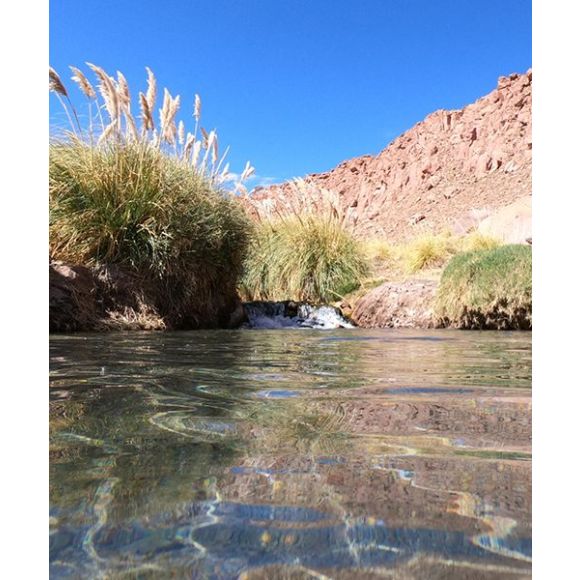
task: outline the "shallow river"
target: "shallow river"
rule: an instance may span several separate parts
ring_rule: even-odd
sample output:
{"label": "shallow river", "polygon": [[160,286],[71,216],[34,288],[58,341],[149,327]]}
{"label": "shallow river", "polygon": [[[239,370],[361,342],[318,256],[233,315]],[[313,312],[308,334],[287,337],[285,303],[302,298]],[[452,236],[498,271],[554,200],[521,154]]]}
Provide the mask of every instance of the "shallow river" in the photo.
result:
{"label": "shallow river", "polygon": [[50,433],[51,437],[50,522],[51,578],[239,578],[243,579],[312,578],[522,578],[531,575],[531,333],[368,330],[317,331],[293,329],[51,336]]}

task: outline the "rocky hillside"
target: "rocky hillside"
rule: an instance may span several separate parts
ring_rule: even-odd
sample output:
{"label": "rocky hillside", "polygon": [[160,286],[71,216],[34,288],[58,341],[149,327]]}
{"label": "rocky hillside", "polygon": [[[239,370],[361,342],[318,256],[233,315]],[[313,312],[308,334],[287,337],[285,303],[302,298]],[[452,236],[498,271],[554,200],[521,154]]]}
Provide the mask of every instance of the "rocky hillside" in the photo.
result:
{"label": "rocky hillside", "polygon": [[[501,77],[495,90],[461,110],[438,110],[397,138],[376,156],[366,155],[346,161],[326,173],[309,175],[304,179],[312,191],[323,189],[332,194],[345,219],[359,236],[378,235],[394,240],[411,237],[423,229],[438,230],[448,227],[456,231],[465,231],[498,209],[531,194],[532,128],[531,124],[532,74],[531,69],[526,73]],[[246,201],[255,213],[286,212],[298,190],[287,183],[254,190]],[[318,200],[312,199],[310,203],[316,205]]]}

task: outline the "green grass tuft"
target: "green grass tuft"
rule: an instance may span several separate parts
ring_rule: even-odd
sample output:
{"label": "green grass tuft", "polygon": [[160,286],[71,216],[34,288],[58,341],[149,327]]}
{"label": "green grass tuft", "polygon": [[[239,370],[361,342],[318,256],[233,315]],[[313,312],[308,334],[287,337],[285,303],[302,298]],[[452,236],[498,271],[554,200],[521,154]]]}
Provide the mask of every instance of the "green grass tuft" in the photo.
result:
{"label": "green grass tuft", "polygon": [[532,254],[530,246],[518,245],[507,245],[491,250],[482,250],[457,255],[450,261],[442,275],[436,302],[436,313],[445,325],[464,328],[532,329]]}
{"label": "green grass tuft", "polygon": [[327,302],[336,300],[360,286],[360,280],[368,271],[367,261],[359,244],[343,226],[333,217],[316,217],[311,214],[300,217],[296,216],[273,222],[265,221],[258,225],[245,266],[240,291],[246,300],[282,300],[289,299],[313,302]]}
{"label": "green grass tuft", "polygon": [[51,143],[49,161],[50,221],[50,252],[57,259],[85,265],[118,264],[159,276],[187,271],[196,266],[227,268],[242,261],[249,235],[249,222],[239,204],[229,196],[216,191],[205,178],[179,159],[171,157],[145,143],[107,143],[97,148],[74,138],[67,142]]}
{"label": "green grass tuft", "polygon": [[129,142],[108,142],[96,147],[71,137],[67,142],[54,142],[50,145],[49,168],[50,215],[49,240],[51,257],[68,263],[89,266],[117,266],[139,277],[150,290],[149,294],[160,313],[165,314],[178,326],[196,325],[195,320],[212,319],[212,310],[228,297],[233,296],[246,252],[252,227],[239,203],[228,194],[220,193],[206,178],[185,162],[166,154],[147,143]]}

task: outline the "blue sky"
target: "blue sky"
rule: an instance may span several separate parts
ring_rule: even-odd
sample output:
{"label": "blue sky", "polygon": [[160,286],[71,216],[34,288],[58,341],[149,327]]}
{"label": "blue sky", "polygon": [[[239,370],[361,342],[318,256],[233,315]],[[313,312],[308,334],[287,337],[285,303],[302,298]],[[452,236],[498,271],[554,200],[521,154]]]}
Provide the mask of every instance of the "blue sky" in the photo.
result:
{"label": "blue sky", "polygon": [[[134,95],[146,87],[145,65],[153,69],[160,85],[183,97],[180,118],[190,123],[194,93],[200,93],[203,103],[202,125],[208,129],[217,128],[221,145],[229,144],[231,170],[240,171],[248,158],[256,168],[259,182],[265,183],[327,170],[353,156],[379,152],[388,142],[438,108],[460,108],[495,88],[498,76],[527,70],[532,64],[531,23],[531,0],[204,0],[166,0],[162,2],[127,0],[50,0],[50,62],[65,80],[70,77],[67,65],[75,65],[87,72],[85,61],[96,63],[112,74],[118,69],[126,75]],[[66,122],[57,101],[51,96],[51,125]],[[71,82],[67,83],[83,111],[84,106]]]}

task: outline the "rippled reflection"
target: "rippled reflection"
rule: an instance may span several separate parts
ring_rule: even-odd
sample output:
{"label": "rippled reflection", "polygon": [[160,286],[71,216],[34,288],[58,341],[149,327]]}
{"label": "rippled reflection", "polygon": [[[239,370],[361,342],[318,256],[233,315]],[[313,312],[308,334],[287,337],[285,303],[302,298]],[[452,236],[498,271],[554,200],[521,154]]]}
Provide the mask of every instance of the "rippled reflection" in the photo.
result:
{"label": "rippled reflection", "polygon": [[247,330],[229,331],[58,336],[51,339],[51,577],[165,578],[518,578],[531,575],[531,334],[471,332]]}

